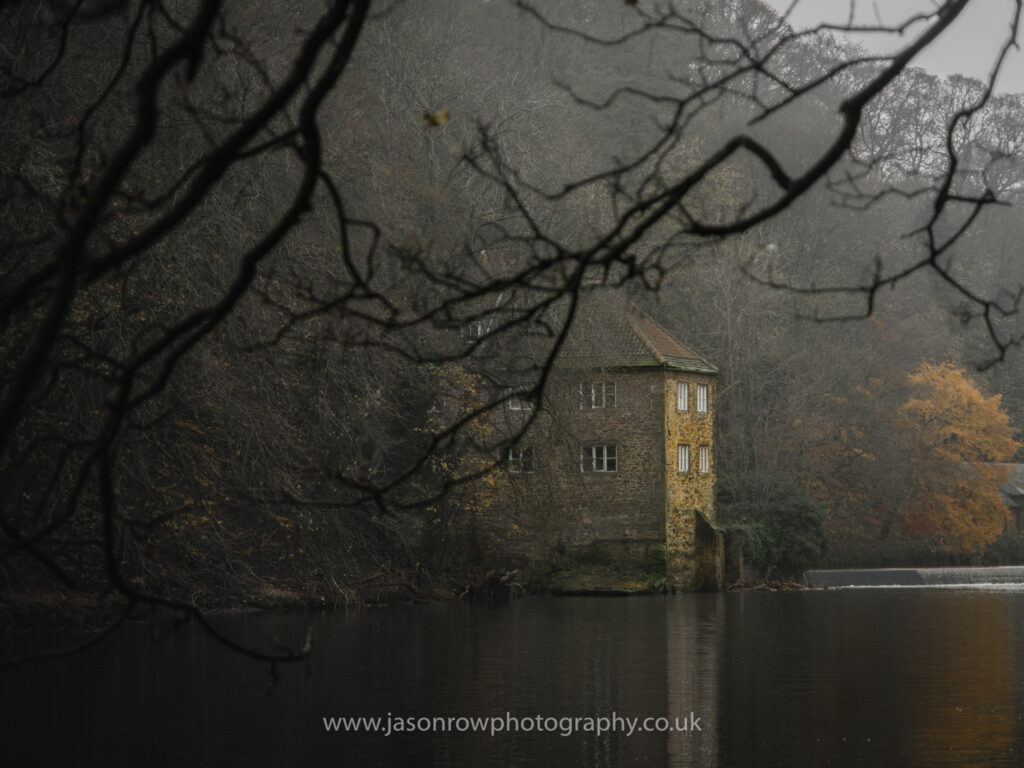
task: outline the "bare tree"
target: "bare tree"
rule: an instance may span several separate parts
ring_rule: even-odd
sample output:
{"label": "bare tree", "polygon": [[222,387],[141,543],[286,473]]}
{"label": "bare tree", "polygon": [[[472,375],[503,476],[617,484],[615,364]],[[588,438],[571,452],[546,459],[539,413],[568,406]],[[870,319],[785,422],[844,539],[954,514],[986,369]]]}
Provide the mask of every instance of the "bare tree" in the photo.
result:
{"label": "bare tree", "polygon": [[[0,9],[3,283],[0,290],[2,534],[3,560],[22,578],[116,592],[127,598],[122,616],[139,604],[163,605],[201,616],[200,601],[152,576],[169,526],[205,506],[221,509],[233,498],[286,520],[263,539],[297,537],[295,526],[314,510],[347,522],[335,533],[382,561],[401,549],[393,511],[429,506],[488,471],[486,462],[438,472],[436,458],[446,455],[502,456],[507,436],[492,445],[480,425],[510,396],[540,399],[588,281],[654,289],[693,252],[767,224],[813,191],[829,190],[849,204],[870,208],[889,196],[927,200],[927,217],[910,232],[919,248],[908,263],[876,265],[861,283],[826,286],[761,274],[762,281],[801,294],[858,298],[838,314],[871,314],[878,290],[929,270],[954,288],[986,328],[996,360],[1020,340],[1002,325],[1016,309],[1016,299],[975,291],[952,264],[957,243],[987,208],[1018,188],[1003,175],[1017,149],[1003,116],[976,128],[994,101],[992,83],[1015,36],[1021,7],[1016,6],[989,81],[956,93],[933,134],[907,142],[893,99],[915,58],[974,0],[946,0],[929,19],[914,17],[894,29],[921,29],[893,56],[877,57],[834,43],[839,26],[797,32],[758,2],[577,3],[474,4],[458,21],[500,40],[514,22],[515,43],[553,71],[523,70],[508,46],[476,74],[492,78],[484,97],[456,55],[455,5],[432,16],[440,52],[428,62],[394,60],[426,4],[338,0],[316,12],[301,2],[256,7],[222,0],[53,2],[12,2]],[[424,365],[456,365],[486,385],[469,407],[430,410],[456,377],[425,381]],[[786,144],[793,115],[817,120],[805,146]],[[240,521],[212,521],[216,535],[234,536]],[[986,135],[986,152],[968,152]],[[517,389],[504,387],[513,367]]]}

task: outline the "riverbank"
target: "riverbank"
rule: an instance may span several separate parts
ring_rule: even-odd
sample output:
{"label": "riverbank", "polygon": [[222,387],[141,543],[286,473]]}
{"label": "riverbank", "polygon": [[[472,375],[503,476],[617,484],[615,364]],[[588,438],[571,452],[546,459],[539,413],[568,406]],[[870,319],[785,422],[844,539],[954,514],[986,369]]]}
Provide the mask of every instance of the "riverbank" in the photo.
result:
{"label": "riverbank", "polygon": [[773,592],[786,591],[811,591],[819,589],[797,581],[785,580],[770,580],[768,581],[753,581],[737,582],[732,584],[727,587],[727,591],[769,591]]}
{"label": "riverbank", "polygon": [[[320,594],[271,586],[251,595],[225,595],[193,604],[179,603],[182,610],[195,608],[209,615],[253,611],[301,611],[459,600],[498,601],[538,595],[567,596],[627,596],[670,592],[662,576],[643,572],[627,573],[601,568],[554,574],[549,585],[524,585],[518,581],[519,571],[480,571],[459,579],[428,578],[421,573],[416,576],[394,572],[372,574],[332,593]],[[9,594],[0,595],[0,633],[41,628],[75,631],[95,631],[122,619],[145,620],[176,614],[175,610],[140,599],[133,604],[126,596],[110,591],[99,593],[82,591]],[[724,591],[803,591],[816,589],[795,581],[774,580],[738,582],[728,585]]]}
{"label": "riverbank", "polygon": [[[160,596],[156,601],[140,597],[133,601],[130,597],[110,589],[102,590],[57,591],[45,590],[0,593],[0,632],[41,628],[75,631],[94,631],[122,619],[143,620],[195,610],[208,614],[237,613],[251,611],[304,611],[469,599],[508,598],[528,593],[516,580],[517,572],[480,571],[458,576],[431,576],[422,571],[391,570],[371,573],[343,585],[335,583],[322,589],[308,590],[297,584],[288,586],[268,585],[249,593],[219,593],[208,591],[194,595],[191,600],[178,596]],[[162,604],[165,597],[173,606]]]}

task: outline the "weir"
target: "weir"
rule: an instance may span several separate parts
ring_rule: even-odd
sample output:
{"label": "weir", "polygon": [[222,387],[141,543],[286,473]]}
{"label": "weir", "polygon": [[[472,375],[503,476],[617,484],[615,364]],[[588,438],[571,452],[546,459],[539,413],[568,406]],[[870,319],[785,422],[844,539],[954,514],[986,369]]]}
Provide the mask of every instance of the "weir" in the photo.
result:
{"label": "weir", "polygon": [[987,584],[1024,584],[1024,566],[1002,566],[996,567],[902,568],[823,570],[804,571],[803,578],[806,585],[813,587],[921,586]]}

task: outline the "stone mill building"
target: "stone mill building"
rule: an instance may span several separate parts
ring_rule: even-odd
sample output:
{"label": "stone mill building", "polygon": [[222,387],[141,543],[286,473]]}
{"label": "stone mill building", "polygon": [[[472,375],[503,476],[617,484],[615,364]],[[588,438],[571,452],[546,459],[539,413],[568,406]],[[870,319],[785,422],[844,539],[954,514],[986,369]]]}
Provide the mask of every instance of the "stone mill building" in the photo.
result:
{"label": "stone mill building", "polygon": [[716,368],[641,310],[614,295],[595,293],[587,298],[552,375],[545,401],[538,404],[510,395],[502,415],[511,434],[532,415],[533,423],[509,450],[505,466],[493,488],[495,499],[493,520],[501,519],[507,535],[503,546],[537,562],[551,562],[559,569],[605,565],[611,573],[641,572],[655,578],[661,574],[667,587],[687,589],[718,589],[723,583],[723,541],[716,525],[714,500],[715,462],[713,427],[716,402]]}

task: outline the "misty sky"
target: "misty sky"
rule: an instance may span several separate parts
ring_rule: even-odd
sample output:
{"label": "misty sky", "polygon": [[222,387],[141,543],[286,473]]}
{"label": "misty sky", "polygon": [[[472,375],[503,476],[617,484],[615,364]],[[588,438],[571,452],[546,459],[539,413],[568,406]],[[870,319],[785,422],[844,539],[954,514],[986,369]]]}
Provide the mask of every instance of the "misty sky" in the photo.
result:
{"label": "misty sky", "polygon": [[[1009,25],[1015,0],[977,0],[970,4],[953,26],[913,63],[936,74],[945,76],[957,72],[986,80],[999,49],[1011,33]],[[886,24],[898,23],[917,13],[930,13],[938,4],[936,0],[798,0],[789,18],[796,27],[810,26],[824,21],[842,23],[846,22],[853,4],[855,24],[876,24],[879,19]],[[1019,51],[1013,51],[1004,65],[998,84],[999,91],[1024,92],[1024,58]],[[858,36],[858,41],[873,51],[886,52],[898,50],[907,40],[896,35],[876,35]],[[782,13],[792,4],[792,0],[765,0]]]}

